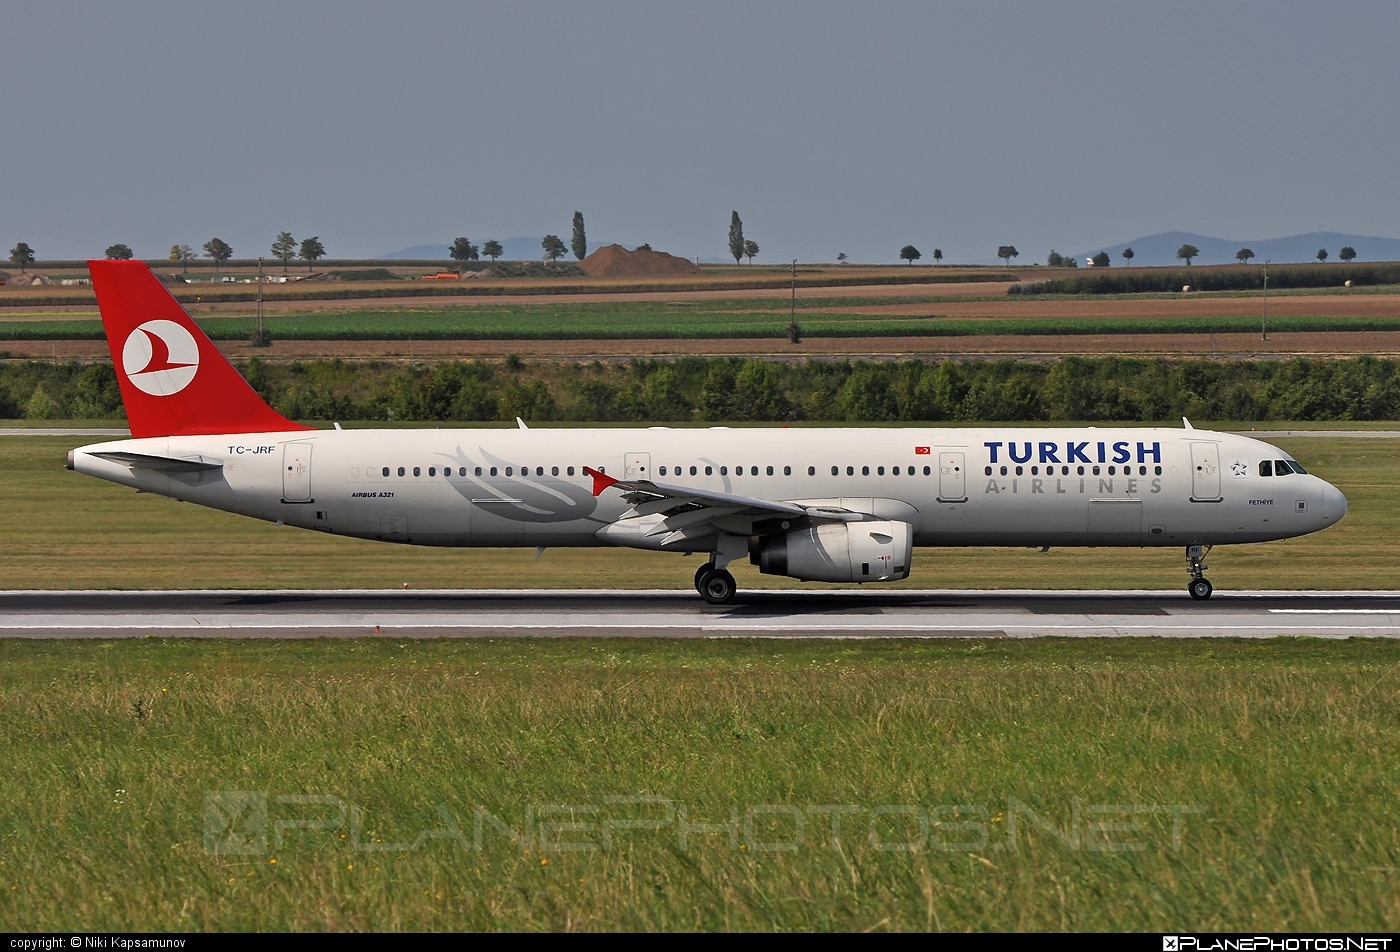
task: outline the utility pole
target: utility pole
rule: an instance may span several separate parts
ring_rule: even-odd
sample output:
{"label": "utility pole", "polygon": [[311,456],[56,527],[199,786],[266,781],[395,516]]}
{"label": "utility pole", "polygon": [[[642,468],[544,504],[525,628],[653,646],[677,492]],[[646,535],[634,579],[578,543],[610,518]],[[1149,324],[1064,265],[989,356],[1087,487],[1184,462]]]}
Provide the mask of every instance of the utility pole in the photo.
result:
{"label": "utility pole", "polygon": [[791,298],[790,311],[789,337],[792,344],[801,344],[800,329],[795,319],[795,307],[796,275],[797,259],[793,259],[792,266]]}
{"label": "utility pole", "polygon": [[260,343],[264,338],[263,303],[263,257],[258,257],[257,294],[257,317],[256,336]]}
{"label": "utility pole", "polygon": [[1261,340],[1267,341],[1267,290],[1268,278],[1267,267],[1270,262],[1266,258],[1263,271],[1263,309],[1261,321]]}

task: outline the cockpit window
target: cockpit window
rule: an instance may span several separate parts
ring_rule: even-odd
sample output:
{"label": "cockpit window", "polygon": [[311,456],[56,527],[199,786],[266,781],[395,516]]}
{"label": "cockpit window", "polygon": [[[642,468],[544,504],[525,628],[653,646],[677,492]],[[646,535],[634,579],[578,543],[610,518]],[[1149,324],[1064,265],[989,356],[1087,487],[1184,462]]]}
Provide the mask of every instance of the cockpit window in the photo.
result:
{"label": "cockpit window", "polygon": [[1298,474],[1306,475],[1307,471],[1295,460],[1291,459],[1287,461],[1292,471]]}
{"label": "cockpit window", "polygon": [[1284,460],[1274,460],[1275,475],[1282,476],[1290,474],[1292,471],[1288,462]]}
{"label": "cockpit window", "polygon": [[1261,477],[1269,477],[1273,476],[1273,465],[1272,461],[1267,459],[1260,462],[1258,466],[1258,475]]}

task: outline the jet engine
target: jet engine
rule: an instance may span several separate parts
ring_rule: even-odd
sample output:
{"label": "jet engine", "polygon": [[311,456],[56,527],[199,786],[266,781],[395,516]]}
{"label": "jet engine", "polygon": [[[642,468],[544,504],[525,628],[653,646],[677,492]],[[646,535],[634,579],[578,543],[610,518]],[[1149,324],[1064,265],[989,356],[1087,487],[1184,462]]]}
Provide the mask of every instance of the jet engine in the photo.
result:
{"label": "jet engine", "polygon": [[802,529],[761,537],[750,557],[763,574],[783,575],[807,581],[852,582],[894,581],[908,577],[912,555],[912,525],[897,521],[863,521],[818,524]]}

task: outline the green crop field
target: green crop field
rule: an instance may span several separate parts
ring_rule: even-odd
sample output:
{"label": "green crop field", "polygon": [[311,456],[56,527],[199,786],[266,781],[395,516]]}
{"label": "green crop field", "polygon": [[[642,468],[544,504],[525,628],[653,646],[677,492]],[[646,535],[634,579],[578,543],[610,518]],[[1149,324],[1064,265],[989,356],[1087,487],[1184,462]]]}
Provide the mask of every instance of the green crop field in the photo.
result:
{"label": "green crop field", "polygon": [[[676,339],[787,338],[790,318],[787,301],[739,300],[672,303],[658,302],[497,306],[451,306],[274,313],[264,319],[270,335],[281,340]],[[797,317],[803,335],[814,337],[852,337],[1232,333],[1257,332],[1260,320],[1253,316],[1219,316],[1071,318],[1049,317],[961,318],[938,316],[940,301],[923,298],[878,299],[878,304],[927,303],[927,315],[877,315],[827,310],[873,303],[871,299],[815,298],[798,300]],[[103,339],[102,326],[98,318],[39,312],[0,319],[0,340]],[[1268,327],[1275,332],[1400,331],[1400,317],[1341,317],[1322,315],[1271,317]],[[255,318],[245,313],[221,317],[200,312],[198,322],[214,340],[246,340],[254,330]]]}
{"label": "green crop field", "polygon": [[[132,491],[63,469],[66,451],[97,438],[0,436],[0,490],[9,505],[4,546],[0,548],[0,573],[5,588],[400,588],[406,581],[412,588],[689,588],[698,558],[614,548],[549,550],[536,562],[533,549],[430,549],[350,539],[272,525]],[[1338,527],[1306,537],[1270,544],[1220,548],[1211,556],[1212,579],[1219,589],[1395,589],[1400,578],[1400,440],[1311,438],[1278,440],[1311,470],[1341,487],[1350,501],[1350,513]],[[1183,553],[1176,549],[1057,549],[1043,554],[1031,549],[919,549],[907,588],[1179,588],[1186,580]],[[741,588],[818,587],[760,574],[746,563],[735,573]]]}
{"label": "green crop field", "polygon": [[1400,840],[1390,803],[1400,781],[1399,644],[1389,641],[877,641],[873,642],[419,641],[1,641],[0,928],[10,931],[285,930],[1025,930],[1388,931],[1400,926]]}

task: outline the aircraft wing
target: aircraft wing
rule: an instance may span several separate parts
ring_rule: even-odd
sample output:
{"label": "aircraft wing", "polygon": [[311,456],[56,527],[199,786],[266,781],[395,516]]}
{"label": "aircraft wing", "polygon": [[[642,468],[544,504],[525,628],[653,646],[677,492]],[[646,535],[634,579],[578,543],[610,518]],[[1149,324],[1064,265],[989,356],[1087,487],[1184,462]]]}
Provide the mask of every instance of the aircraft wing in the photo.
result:
{"label": "aircraft wing", "polygon": [[813,519],[827,521],[849,521],[869,518],[864,514],[840,508],[805,505],[672,485],[646,480],[621,480],[586,466],[582,470],[594,480],[593,495],[598,496],[608,489],[617,488],[632,507],[614,526],[617,530],[628,529],[627,534],[638,533],[642,539],[656,539],[657,546],[680,545],[696,537],[713,534],[717,530],[742,535],[751,534],[754,523],[772,519]]}

